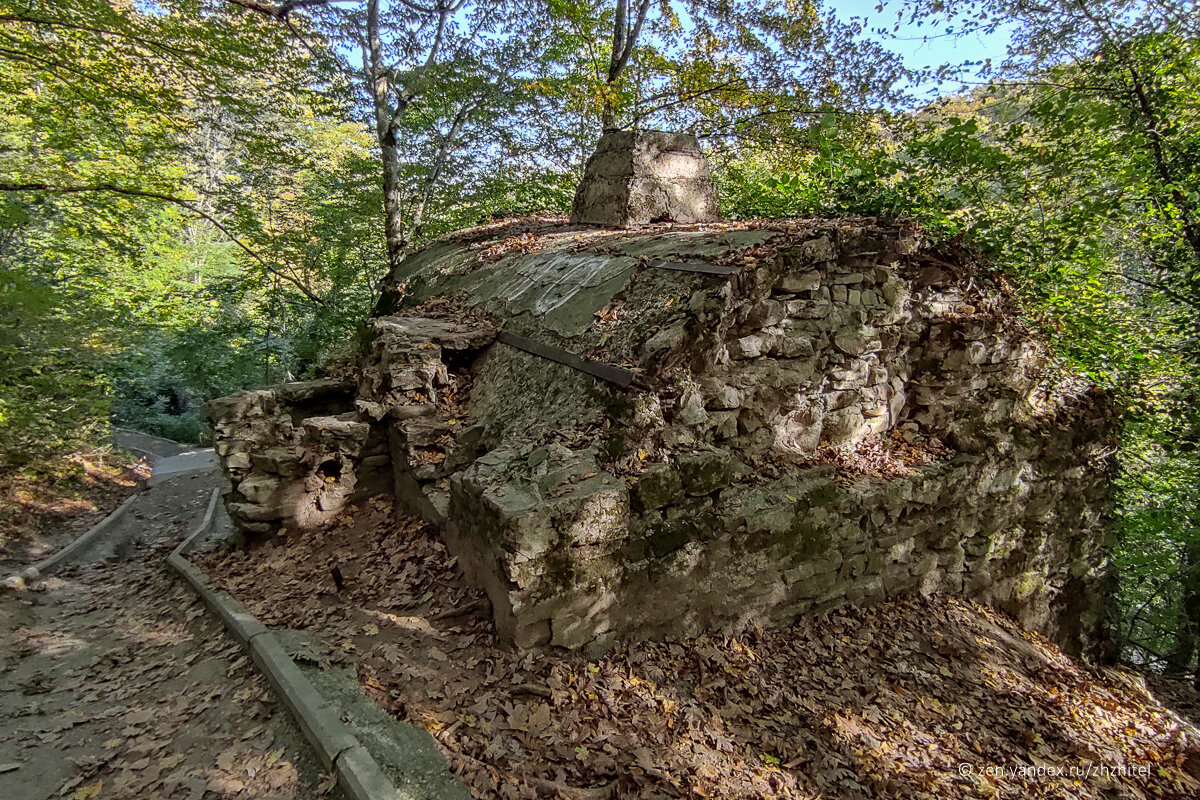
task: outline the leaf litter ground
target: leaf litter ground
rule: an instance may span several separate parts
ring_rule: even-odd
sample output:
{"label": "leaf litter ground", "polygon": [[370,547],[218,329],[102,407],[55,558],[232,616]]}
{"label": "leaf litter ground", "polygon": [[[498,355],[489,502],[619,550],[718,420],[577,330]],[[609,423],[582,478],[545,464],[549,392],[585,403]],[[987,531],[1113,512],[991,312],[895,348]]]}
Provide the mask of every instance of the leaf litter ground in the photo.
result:
{"label": "leaf litter ground", "polygon": [[51,555],[96,524],[115,509],[149,477],[150,469],[146,462],[130,455],[103,449],[73,453],[44,465],[40,472],[0,468],[0,575],[5,575]]}
{"label": "leaf litter ground", "polygon": [[225,634],[190,591],[166,568],[165,557],[199,518],[219,475],[174,478],[147,491],[111,533],[126,542],[129,558],[64,569],[29,591],[0,593],[0,799],[9,800],[144,798],[197,800],[220,798],[298,800],[319,797],[333,782],[321,774],[316,759],[239,646]]}
{"label": "leaf litter ground", "polygon": [[[433,530],[415,518],[391,515],[390,501],[378,497],[351,510],[325,530],[290,533],[247,550],[210,552],[203,567],[269,625],[308,629],[355,663],[365,692],[400,719],[425,728],[436,738],[457,773],[480,798],[578,797],[865,798],[1194,798],[1200,795],[1200,734],[1194,724],[1195,694],[1177,685],[1170,690],[1180,714],[1157,699],[1144,677],[1129,669],[1089,669],[991,609],[951,597],[904,598],[888,604],[806,616],[789,628],[683,641],[628,644],[597,660],[560,652],[516,654],[498,645],[483,595],[467,585]],[[1134,768],[1138,774],[1071,777],[1070,768]]]}

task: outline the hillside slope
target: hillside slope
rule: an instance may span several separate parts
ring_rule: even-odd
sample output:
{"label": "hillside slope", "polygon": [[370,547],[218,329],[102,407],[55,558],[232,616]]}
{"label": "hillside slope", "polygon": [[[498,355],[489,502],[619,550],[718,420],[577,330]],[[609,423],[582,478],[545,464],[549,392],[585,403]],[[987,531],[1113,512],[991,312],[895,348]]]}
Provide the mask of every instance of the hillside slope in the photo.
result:
{"label": "hillside slope", "polygon": [[[392,521],[388,502],[378,499],[347,514],[327,530],[276,538],[252,550],[210,553],[205,567],[268,624],[308,628],[329,643],[328,658],[355,660],[366,692],[397,716],[432,731],[463,780],[481,797],[601,797],[1184,798],[1200,796],[1200,731],[1195,727],[1195,693],[1175,686],[1173,710],[1132,669],[1089,669],[990,608],[948,597],[912,597],[881,605],[808,615],[784,630],[629,646],[595,660],[559,652],[516,655],[499,647],[482,596],[465,584],[438,538],[414,517]],[[339,591],[330,574],[335,566],[343,586]]]}

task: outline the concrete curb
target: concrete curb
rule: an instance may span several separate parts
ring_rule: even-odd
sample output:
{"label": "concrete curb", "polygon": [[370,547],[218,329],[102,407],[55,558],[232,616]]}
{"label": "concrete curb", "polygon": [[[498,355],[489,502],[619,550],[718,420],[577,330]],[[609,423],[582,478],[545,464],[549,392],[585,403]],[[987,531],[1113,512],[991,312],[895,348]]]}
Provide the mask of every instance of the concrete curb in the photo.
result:
{"label": "concrete curb", "polygon": [[220,462],[212,448],[194,450],[177,455],[155,458],[152,473],[146,484],[147,487],[153,487],[165,481],[184,476],[220,470]]}
{"label": "concrete curb", "polygon": [[0,586],[4,588],[22,589],[28,583],[36,580],[70,560],[84,550],[97,539],[110,527],[124,516],[141,493],[138,492],[128,498],[105,518],[79,537],[53,555],[24,569],[19,573],[9,576]]}
{"label": "concrete curb", "polygon": [[333,771],[347,796],[353,800],[398,800],[401,796],[375,760],[338,716],[337,710],[326,701],[299,669],[275,636],[229,593],[212,589],[203,573],[185,558],[197,539],[211,530],[219,497],[219,490],[213,490],[204,518],[194,531],[168,556],[167,562],[193,589],[206,605],[222,622],[231,635],[245,648],[255,664],[287,707],[326,768]]}

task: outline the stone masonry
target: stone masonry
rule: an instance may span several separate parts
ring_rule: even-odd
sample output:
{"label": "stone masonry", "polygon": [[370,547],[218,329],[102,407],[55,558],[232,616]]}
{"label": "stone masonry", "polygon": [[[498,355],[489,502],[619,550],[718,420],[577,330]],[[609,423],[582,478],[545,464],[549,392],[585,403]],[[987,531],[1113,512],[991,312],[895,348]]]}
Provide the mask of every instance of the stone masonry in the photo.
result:
{"label": "stone masonry", "polygon": [[720,217],[716,190],[706,161],[694,136],[660,131],[615,131],[604,135],[586,166],[585,175],[575,195],[571,222],[610,228],[630,228],[657,222],[699,223],[716,221]]}
{"label": "stone masonry", "polygon": [[[500,635],[519,647],[559,646],[600,651],[616,638],[645,638],[786,623],[800,613],[844,603],[871,603],[908,592],[948,592],[992,603],[1076,653],[1101,642],[1108,578],[1104,539],[1115,422],[1104,398],[1077,379],[1057,373],[1043,346],[1015,320],[1013,299],[962,263],[924,247],[918,230],[869,220],[652,226],[635,231],[582,229],[555,219],[487,225],[442,239],[404,262],[366,326],[357,363],[339,368],[345,379],[316,381],[236,394],[211,406],[217,445],[234,488],[227,507],[243,529],[260,535],[322,523],[357,496],[384,491],[438,527],[469,579],[487,589]],[[617,365],[637,378],[625,388],[580,370],[588,364]],[[513,344],[512,334],[548,347],[541,355]],[[553,352],[583,357],[565,365]]]}

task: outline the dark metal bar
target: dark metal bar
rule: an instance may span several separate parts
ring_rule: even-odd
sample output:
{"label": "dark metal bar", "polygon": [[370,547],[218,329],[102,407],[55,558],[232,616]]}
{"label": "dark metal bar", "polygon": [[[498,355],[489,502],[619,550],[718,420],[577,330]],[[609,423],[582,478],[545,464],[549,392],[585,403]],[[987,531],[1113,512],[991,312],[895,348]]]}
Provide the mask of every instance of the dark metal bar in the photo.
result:
{"label": "dark metal bar", "polygon": [[672,262],[662,261],[649,265],[653,268],[726,276],[738,272],[740,268],[729,266],[712,264],[705,262],[694,261],[690,262]]}
{"label": "dark metal bar", "polygon": [[557,347],[540,342],[521,335],[502,330],[496,335],[496,340],[537,356],[558,362],[577,370],[625,388],[633,384],[637,379],[637,374],[630,370],[587,358]]}

